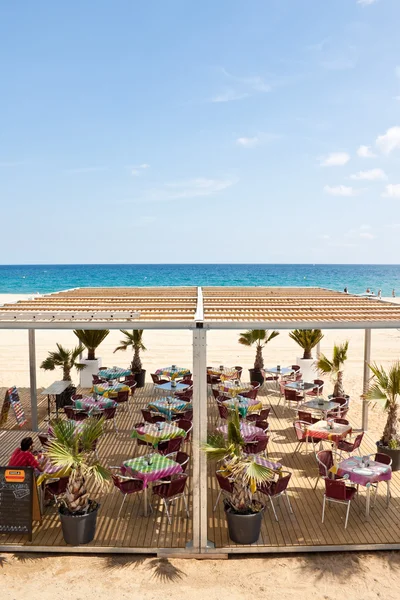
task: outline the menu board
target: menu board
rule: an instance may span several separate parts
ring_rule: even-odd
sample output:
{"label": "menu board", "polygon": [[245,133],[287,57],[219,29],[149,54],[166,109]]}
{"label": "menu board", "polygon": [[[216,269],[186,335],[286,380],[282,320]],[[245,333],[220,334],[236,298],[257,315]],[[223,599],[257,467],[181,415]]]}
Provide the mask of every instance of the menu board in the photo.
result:
{"label": "menu board", "polygon": [[[30,542],[32,538],[32,523],[34,515],[34,505],[37,501],[37,492],[35,479],[32,467],[0,467],[0,533],[28,534]],[[35,506],[36,512],[39,506]]]}
{"label": "menu board", "polygon": [[3,403],[2,409],[0,415],[0,427],[5,425],[8,417],[10,406],[13,410],[17,421],[17,424],[21,427],[27,422],[22,405],[20,400],[18,391],[15,386],[7,390]]}

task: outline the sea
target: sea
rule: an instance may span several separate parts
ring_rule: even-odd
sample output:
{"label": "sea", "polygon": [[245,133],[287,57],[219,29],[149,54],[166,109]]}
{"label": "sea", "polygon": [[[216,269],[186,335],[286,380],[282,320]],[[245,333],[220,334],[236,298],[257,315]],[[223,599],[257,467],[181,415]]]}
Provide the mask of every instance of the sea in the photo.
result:
{"label": "sea", "polygon": [[0,265],[0,293],[28,294],[47,293],[78,287],[153,286],[315,286],[343,291],[346,287],[349,293],[362,294],[368,289],[377,294],[380,289],[383,296],[391,296],[394,289],[395,295],[400,295],[400,265],[278,264],[89,264],[75,265]]}

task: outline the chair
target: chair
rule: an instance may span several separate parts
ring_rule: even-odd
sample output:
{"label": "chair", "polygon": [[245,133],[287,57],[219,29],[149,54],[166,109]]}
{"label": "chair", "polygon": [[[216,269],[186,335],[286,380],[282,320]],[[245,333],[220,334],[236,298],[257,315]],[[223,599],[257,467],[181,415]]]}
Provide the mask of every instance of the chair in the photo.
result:
{"label": "chair", "polygon": [[290,406],[290,402],[294,402],[298,403],[303,401],[303,396],[300,394],[294,389],[292,389],[284,388],[284,393],[285,401],[287,402],[288,406]]}
{"label": "chair", "polygon": [[303,422],[306,422],[310,424],[316,422],[311,413],[304,411],[298,410],[297,415],[299,420]]}
{"label": "chair", "polygon": [[217,403],[218,413],[220,420],[227,420],[229,417],[229,411],[228,407],[221,403]]}
{"label": "chair", "polygon": [[240,382],[242,375],[243,367],[239,366],[235,366],[234,369],[236,369],[237,373],[237,377],[239,380]]}
{"label": "chair", "polygon": [[314,383],[316,387],[306,392],[306,395],[311,396],[318,396],[322,394],[323,392],[324,381],[319,379],[314,379],[313,382]]}
{"label": "chair", "polygon": [[298,371],[294,373],[294,381],[301,381],[303,378],[303,373],[302,375],[301,371]]}
{"label": "chair", "polygon": [[44,434],[38,434],[38,438],[40,442],[42,449],[47,449],[48,445],[49,447],[50,440],[49,436]]}
{"label": "chair", "polygon": [[348,425],[350,424],[348,420],[347,419],[339,418],[334,418],[333,420],[334,422],[339,424]]}
{"label": "chair", "polygon": [[187,480],[187,476],[185,473],[170,481],[157,485],[153,485],[152,492],[153,496],[158,496],[163,502],[167,516],[168,522],[171,525],[171,517],[168,509],[168,505],[175,500],[181,498],[183,499],[184,504],[187,517],[189,517],[189,513],[185,490]]}
{"label": "chair", "polygon": [[296,372],[300,371],[301,367],[298,365],[291,365],[291,369],[295,372]]}
{"label": "chair", "polygon": [[[392,463],[392,458],[386,454],[380,452],[368,456],[369,459],[371,457],[374,461],[391,467]],[[391,494],[390,489],[390,480],[386,480],[387,488],[387,506],[389,506]],[[375,489],[373,500],[373,505],[375,504],[379,483],[380,482],[378,482],[371,484]]]}
{"label": "chair", "polygon": [[[257,398],[258,392],[258,388],[252,388],[252,389],[246,392],[241,393],[240,395],[243,397],[254,400]],[[257,385],[259,385],[258,383]]]}
{"label": "chair", "polygon": [[112,420],[113,422],[114,431],[118,434],[118,430],[117,428],[115,419],[116,411],[117,407],[115,406],[113,407],[105,408],[102,412],[102,417],[103,415],[107,422],[107,420]]}
{"label": "chair", "polygon": [[297,445],[293,453],[293,457],[302,444],[311,441],[313,448],[315,443],[320,441],[319,439],[313,438],[307,435],[307,431],[310,423],[298,420],[293,423],[298,444]]}
{"label": "chair", "polygon": [[154,373],[152,373],[150,374],[154,385],[161,385],[169,382],[169,380],[160,378],[160,376]]}
{"label": "chair", "polygon": [[[257,486],[257,490],[267,496],[270,500],[276,522],[278,519],[274,504],[273,499],[277,498],[279,503],[280,496],[284,496],[286,499],[290,513],[294,513],[293,512],[287,492],[287,488],[292,474],[286,471],[281,471],[280,476],[276,481],[270,482]],[[284,475],[282,474],[287,473]]]}
{"label": "chair", "polygon": [[188,388],[188,389],[181,392],[176,392],[174,393],[174,397],[187,402],[191,402],[193,397],[193,390],[192,388]]}
{"label": "chair", "polygon": [[232,495],[234,484],[228,478],[217,472],[216,471],[216,476],[220,489],[217,497],[216,502],[213,508],[214,513],[216,509],[221,496],[222,495],[228,497]]}
{"label": "chair", "polygon": [[339,441],[337,447],[341,454],[344,451],[349,453],[349,454],[357,450],[360,455],[361,455],[360,447],[364,435],[364,431],[363,433],[358,434],[354,440],[355,441],[351,442],[344,440]]}
{"label": "chair", "polygon": [[153,424],[159,422],[164,422],[166,421],[165,417],[164,417],[160,415],[156,415],[149,410],[147,409],[141,409],[141,411],[143,418],[147,423],[151,423]]}
{"label": "chair", "polygon": [[129,413],[130,412],[129,401],[129,391],[119,391],[114,399],[114,401],[118,403],[118,404],[122,404],[127,403],[128,409]]}
{"label": "chair", "polygon": [[45,496],[49,496],[56,504],[59,497],[65,493],[68,485],[69,480],[69,476],[67,476],[54,479],[48,480],[45,485]]}
{"label": "chair", "polygon": [[193,428],[193,426],[192,422],[183,418],[179,419],[180,420],[175,421],[175,424],[186,432],[186,436],[184,440],[189,441],[191,432]]}
{"label": "chair", "polygon": [[181,451],[177,451],[172,453],[168,455],[166,455],[166,458],[169,458],[180,464],[182,468],[182,471],[185,472],[187,468],[189,462],[190,456],[186,453]]}
{"label": "chair", "polygon": [[105,380],[96,375],[92,375],[92,382],[94,385],[97,384],[101,383]]}
{"label": "chair", "polygon": [[212,387],[211,391],[214,398],[217,399],[219,397],[220,393],[219,389],[214,389],[214,387]]}
{"label": "chair", "polygon": [[192,374],[188,375],[182,379],[181,379],[179,383],[186,385],[193,386]]}
{"label": "chair", "polygon": [[259,454],[265,452],[267,455],[267,447],[269,439],[269,436],[257,436],[254,440],[246,442],[243,447],[244,454]]}
{"label": "chair", "polygon": [[73,406],[72,406],[67,405],[63,407],[65,415],[66,415],[67,419],[71,420],[75,420],[75,411]]}
{"label": "chair", "polygon": [[347,505],[345,524],[345,530],[347,527],[351,502],[354,498],[357,492],[356,488],[346,485],[345,480],[341,479],[331,479],[325,478],[325,491],[323,500],[322,519],[322,523],[324,523],[326,501]]}
{"label": "chair", "polygon": [[259,390],[261,386],[261,384],[259,382],[253,381],[251,383],[250,381],[250,386],[254,389]]}
{"label": "chair", "polygon": [[348,412],[349,408],[349,402],[347,398],[337,397],[339,398],[333,398],[333,401],[339,404],[340,406],[336,410],[337,414],[336,416],[341,418],[345,418]]}
{"label": "chair", "polygon": [[79,400],[83,398],[83,395],[81,394],[75,394],[71,395],[71,400],[74,401]]}
{"label": "chair", "polygon": [[193,409],[186,409],[182,414],[182,418],[188,421],[192,421],[193,419]]}
{"label": "chair", "polygon": [[131,397],[133,397],[137,388],[137,382],[133,380],[133,381],[126,382],[130,389],[130,393]]}
{"label": "chair", "polygon": [[126,476],[112,474],[112,478],[114,486],[121,492],[123,496],[123,500],[118,513],[117,518],[118,519],[122,509],[127,496],[135,493],[143,491],[143,480],[135,478],[125,477]]}
{"label": "chair", "polygon": [[159,442],[157,449],[158,452],[163,455],[171,454],[173,452],[178,452],[180,449],[184,438],[182,437],[177,437],[172,439],[164,441]]}
{"label": "chair", "polygon": [[258,421],[253,422],[255,426],[263,430],[265,434],[269,429],[269,424],[267,421],[257,420]]}
{"label": "chair", "polygon": [[247,414],[246,416],[246,420],[251,422],[259,420],[263,421],[267,421],[271,408],[264,408],[259,412],[252,412]]}
{"label": "chair", "polygon": [[318,475],[316,483],[314,489],[317,487],[320,477],[334,479],[339,477],[329,472],[335,463],[334,454],[336,457],[336,463],[340,461],[340,457],[335,451],[335,453],[331,450],[322,450],[316,453],[316,458],[318,465]]}

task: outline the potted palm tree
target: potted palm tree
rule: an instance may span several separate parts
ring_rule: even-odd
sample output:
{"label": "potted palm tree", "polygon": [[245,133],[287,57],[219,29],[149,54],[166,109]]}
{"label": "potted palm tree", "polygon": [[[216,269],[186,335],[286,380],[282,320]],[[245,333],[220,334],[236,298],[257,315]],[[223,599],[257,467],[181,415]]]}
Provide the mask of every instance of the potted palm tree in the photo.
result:
{"label": "potted palm tree", "polygon": [[396,361],[387,372],[383,367],[376,364],[369,366],[373,374],[371,383],[365,397],[369,400],[383,403],[383,407],[387,414],[387,418],[381,439],[376,443],[378,452],[382,452],[388,455],[392,458],[392,470],[396,471],[400,469],[400,436],[398,407],[398,401],[400,393],[400,362]]}
{"label": "potted palm tree", "polygon": [[334,344],[332,360],[321,354],[317,362],[317,368],[320,373],[325,375],[329,374],[334,381],[334,385],[333,394],[328,397],[339,397],[350,398],[344,393],[343,382],[343,367],[347,357],[349,342],[346,341],[342,344],[338,345]]}
{"label": "potted palm tree", "polygon": [[98,347],[109,334],[109,330],[74,330],[74,333],[78,338],[80,342],[88,351],[87,358],[79,360],[81,364],[85,365],[85,369],[80,372],[80,386],[84,388],[88,388],[92,386],[92,375],[97,374],[101,365],[101,358],[96,358],[95,352]]}
{"label": "potted palm tree", "polygon": [[142,367],[140,352],[146,350],[142,340],[143,330],[135,330],[131,331],[121,330],[125,337],[126,338],[120,341],[120,345],[114,351],[114,353],[119,350],[126,350],[130,347],[134,349],[134,354],[130,368],[135,377],[135,380],[138,388],[144,387],[146,371]]}
{"label": "potted palm tree", "polygon": [[97,516],[99,504],[90,498],[85,484],[91,480],[101,488],[110,477],[110,472],[97,461],[92,461],[90,457],[94,446],[103,431],[104,418],[100,419],[88,418],[81,429],[76,429],[74,422],[59,420],[52,424],[53,436],[49,442],[48,455],[52,463],[63,472],[69,475],[68,483],[65,495],[58,501],[58,507],[64,539],[67,544],[75,545],[86,544],[93,540],[95,533]]}
{"label": "potted palm tree", "polygon": [[262,351],[265,346],[274,338],[280,334],[276,331],[269,332],[268,330],[249,330],[240,334],[239,343],[249,347],[256,343],[256,355],[253,369],[249,369],[250,381],[254,381],[258,382],[262,385],[264,382],[264,375],[263,373],[264,363]]}
{"label": "potted palm tree", "polygon": [[226,439],[218,432],[210,435],[207,443],[203,448],[210,460],[221,461],[218,471],[232,482],[233,486],[231,497],[223,502],[227,520],[230,539],[236,543],[243,544],[252,544],[258,540],[261,528],[264,505],[254,498],[257,491],[257,486],[273,479],[274,475],[273,470],[257,462],[257,456],[244,454],[242,449],[244,444],[240,429],[240,424],[238,410],[231,414],[228,423],[228,434]]}
{"label": "potted palm tree", "polygon": [[303,357],[296,357],[296,364],[299,365],[305,381],[311,381],[315,376],[315,362],[312,356],[312,350],[322,339],[324,337],[320,329],[313,329],[309,330],[305,329],[297,329],[289,332],[289,337],[295,341],[303,350]]}

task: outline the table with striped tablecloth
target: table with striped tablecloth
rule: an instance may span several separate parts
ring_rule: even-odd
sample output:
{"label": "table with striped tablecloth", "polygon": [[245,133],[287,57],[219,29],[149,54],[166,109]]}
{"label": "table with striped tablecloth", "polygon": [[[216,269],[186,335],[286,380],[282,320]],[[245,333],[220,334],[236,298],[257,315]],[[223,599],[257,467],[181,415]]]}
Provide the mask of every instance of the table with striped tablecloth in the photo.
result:
{"label": "table with striped tablecloth", "polygon": [[184,472],[180,464],[160,454],[151,454],[146,456],[142,456],[124,461],[123,466],[123,472],[127,472],[134,477],[143,480],[145,513],[147,517],[147,495],[148,483],[156,481],[168,476]]}
{"label": "table with striped tablecloth", "polygon": [[146,442],[151,444],[156,448],[160,442],[180,437],[185,438],[187,432],[171,423],[159,422],[161,423],[147,423],[133,430],[132,437]]}
{"label": "table with striped tablecloth", "polygon": [[118,404],[113,400],[103,396],[102,398],[98,399],[89,396],[85,396],[80,399],[74,400],[73,401],[76,409],[88,411],[93,410],[103,410],[107,408],[112,408]]}
{"label": "table with striped tablecloth", "polygon": [[100,384],[95,384],[93,387],[93,392],[103,396],[106,398],[112,398],[117,396],[119,392],[126,391],[130,392],[130,387],[123,383],[119,383],[112,385],[107,384],[109,383],[102,383]]}
{"label": "table with striped tablecloth", "polygon": [[307,428],[307,436],[311,438],[316,438],[321,440],[327,440],[331,442],[336,445],[348,435],[352,433],[352,429],[351,425],[347,425],[339,423],[332,422],[321,420],[313,424],[310,424]]}
{"label": "table with striped tablecloth", "polygon": [[207,373],[212,376],[221,378],[221,380],[226,379],[226,380],[239,378],[238,377],[238,371],[234,367],[230,368],[225,367],[221,370],[220,368],[212,367],[211,367],[207,369]]}
{"label": "table with striped tablecloth", "polygon": [[148,404],[148,409],[152,411],[158,412],[166,416],[171,421],[172,416],[183,412],[187,410],[192,408],[192,404],[183,400],[180,400],[176,398],[170,398],[168,397],[153,401]]}
{"label": "table with striped tablecloth", "polygon": [[249,385],[238,383],[238,384],[233,381],[225,381],[218,384],[213,385],[213,389],[218,390],[222,394],[226,394],[233,398],[242,393],[250,391],[253,388]]}
{"label": "table with striped tablecloth", "polygon": [[159,376],[171,378],[173,377],[176,378],[182,378],[187,376],[191,373],[189,369],[176,366],[175,367],[169,366],[170,367],[161,368],[157,370],[155,374]]}
{"label": "table with striped tablecloth", "polygon": [[[254,441],[256,438],[265,437],[265,432],[260,428],[246,423],[240,422],[240,431],[243,438],[245,442]],[[219,431],[226,438],[228,434],[228,425],[223,425],[217,428],[218,433]]]}
{"label": "table with striped tablecloth", "polygon": [[122,377],[127,377],[131,375],[132,375],[132,371],[130,369],[117,367],[112,367],[114,368],[106,369],[99,369],[98,376],[105,379],[118,379]]}
{"label": "table with striped tablecloth", "polygon": [[257,412],[262,409],[262,403],[260,400],[247,398],[243,398],[239,396],[227,399],[221,403],[231,410],[237,409],[241,416],[246,417],[248,413]]}

